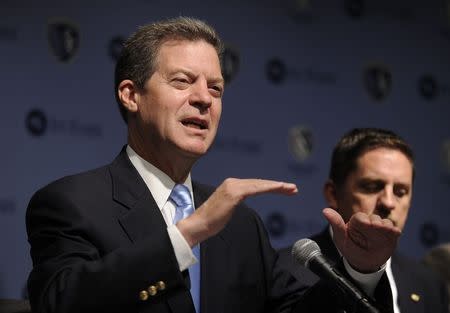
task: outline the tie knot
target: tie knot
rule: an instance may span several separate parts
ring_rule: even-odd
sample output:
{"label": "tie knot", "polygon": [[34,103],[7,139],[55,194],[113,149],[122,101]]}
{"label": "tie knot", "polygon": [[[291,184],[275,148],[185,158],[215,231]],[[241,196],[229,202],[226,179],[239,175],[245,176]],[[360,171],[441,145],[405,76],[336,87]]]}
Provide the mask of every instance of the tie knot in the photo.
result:
{"label": "tie knot", "polygon": [[173,189],[170,195],[170,199],[175,203],[177,207],[182,207],[193,204],[192,203],[190,192],[188,188],[188,187],[182,184],[176,184]]}

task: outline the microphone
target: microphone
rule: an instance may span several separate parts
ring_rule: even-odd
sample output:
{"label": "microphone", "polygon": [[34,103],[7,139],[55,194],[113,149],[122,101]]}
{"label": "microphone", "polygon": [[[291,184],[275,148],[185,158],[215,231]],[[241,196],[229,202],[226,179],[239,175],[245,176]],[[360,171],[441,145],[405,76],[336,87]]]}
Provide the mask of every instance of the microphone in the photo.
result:
{"label": "microphone", "polygon": [[329,260],[322,255],[320,248],[315,241],[308,239],[299,239],[294,245],[292,249],[292,255],[296,261],[313,272],[320,277],[338,288],[343,294],[347,296],[346,299],[352,300],[352,304],[356,304],[359,309],[355,312],[380,313],[380,311],[376,308],[362,291],[330,264]]}

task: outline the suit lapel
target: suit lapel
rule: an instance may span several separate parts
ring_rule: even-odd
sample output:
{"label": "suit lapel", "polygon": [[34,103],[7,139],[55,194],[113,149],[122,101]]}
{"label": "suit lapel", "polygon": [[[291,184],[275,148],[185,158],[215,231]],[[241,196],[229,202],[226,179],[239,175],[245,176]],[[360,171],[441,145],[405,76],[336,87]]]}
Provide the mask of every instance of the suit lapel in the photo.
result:
{"label": "suit lapel", "polygon": [[424,312],[432,308],[425,308],[425,305],[423,297],[424,293],[422,287],[415,282],[414,276],[408,273],[407,270],[408,266],[404,265],[401,259],[398,255],[394,254],[392,258],[391,266],[397,289],[398,295],[398,304],[400,308],[401,312],[415,313]]}
{"label": "suit lapel", "polygon": [[323,231],[311,237],[312,240],[316,241],[316,242],[319,246],[320,247],[323,254],[324,255],[331,261],[335,264],[339,261],[341,257],[331,237],[328,227],[326,227]]}
{"label": "suit lapel", "polygon": [[[158,207],[147,187],[137,171],[131,163],[124,148],[110,166],[110,171],[113,189],[113,199],[124,207],[122,213],[118,218],[120,224],[130,240],[134,242],[147,236],[167,236],[166,224]],[[225,288],[226,273],[228,273],[229,241],[225,230],[201,243],[201,311],[223,313]],[[203,204],[211,194],[205,187],[193,182],[193,188],[196,209]]]}
{"label": "suit lapel", "polygon": [[165,222],[159,209],[150,192],[138,172],[134,167],[126,154],[125,147],[110,166],[110,172],[112,180],[113,192],[113,199],[124,206],[123,214],[118,217],[120,224],[132,242],[133,242],[150,235],[154,236],[167,235]]}

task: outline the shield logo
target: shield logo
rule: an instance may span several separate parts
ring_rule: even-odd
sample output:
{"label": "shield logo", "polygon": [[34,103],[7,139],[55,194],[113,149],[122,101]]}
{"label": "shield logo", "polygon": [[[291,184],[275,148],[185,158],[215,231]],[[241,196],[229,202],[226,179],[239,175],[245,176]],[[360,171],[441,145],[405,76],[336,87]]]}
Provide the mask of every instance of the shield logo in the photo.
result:
{"label": "shield logo", "polygon": [[238,51],[234,48],[228,45],[226,45],[223,52],[221,60],[222,72],[225,82],[225,83],[229,83],[237,74],[239,70],[240,62],[240,57]]}
{"label": "shield logo", "polygon": [[285,80],[287,75],[287,70],[286,66],[283,61],[277,58],[272,58],[267,62],[266,67],[266,74],[268,79],[274,84],[279,84]]}
{"label": "shield logo", "polygon": [[59,21],[54,22],[49,22],[48,27],[48,40],[51,51],[58,61],[65,63],[71,61],[76,54],[78,50],[79,46],[79,32],[77,27],[70,23]]}
{"label": "shield logo", "polygon": [[438,84],[436,80],[433,76],[427,74],[422,76],[419,80],[419,84],[418,85],[419,91],[423,98],[427,100],[431,100],[435,98],[438,94]]}
{"label": "shield logo", "polygon": [[42,135],[45,134],[47,127],[48,122],[45,114],[42,110],[38,109],[31,109],[26,116],[25,123],[26,128],[30,134],[37,137]]}
{"label": "shield logo", "polygon": [[380,101],[384,100],[389,94],[391,90],[392,80],[392,76],[389,70],[385,66],[377,65],[368,66],[364,72],[364,81],[366,89],[371,97],[375,100]]}
{"label": "shield logo", "polygon": [[308,128],[301,125],[297,125],[290,128],[288,135],[288,146],[291,153],[295,160],[301,163],[310,157],[313,149],[313,136],[312,131]]}

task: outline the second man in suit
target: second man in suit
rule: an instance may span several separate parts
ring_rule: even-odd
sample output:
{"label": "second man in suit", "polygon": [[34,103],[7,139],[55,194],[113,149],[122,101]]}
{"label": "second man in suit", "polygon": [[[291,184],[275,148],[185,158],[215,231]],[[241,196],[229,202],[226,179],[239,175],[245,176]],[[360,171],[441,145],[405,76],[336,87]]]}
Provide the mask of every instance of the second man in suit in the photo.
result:
{"label": "second man in suit", "polygon": [[[370,215],[377,219],[388,219],[399,228],[403,229],[407,219],[412,197],[414,174],[414,161],[413,152],[409,145],[399,136],[388,130],[372,128],[360,128],[352,130],[343,136],[335,147],[332,156],[329,177],[324,186],[324,195],[329,206],[343,215],[344,221],[348,221],[353,215],[362,213]],[[366,288],[363,283],[361,287],[372,296],[388,310],[397,313],[407,313],[446,312],[448,300],[443,285],[424,267],[396,252],[387,262],[381,281],[377,288]],[[320,233],[309,237],[317,242],[323,254],[333,263],[337,263],[344,251],[331,227],[327,227]],[[280,250],[280,262],[294,274],[298,280],[312,284],[316,282],[318,278],[310,271],[294,262],[290,247]],[[375,244],[384,245],[384,239]]]}

